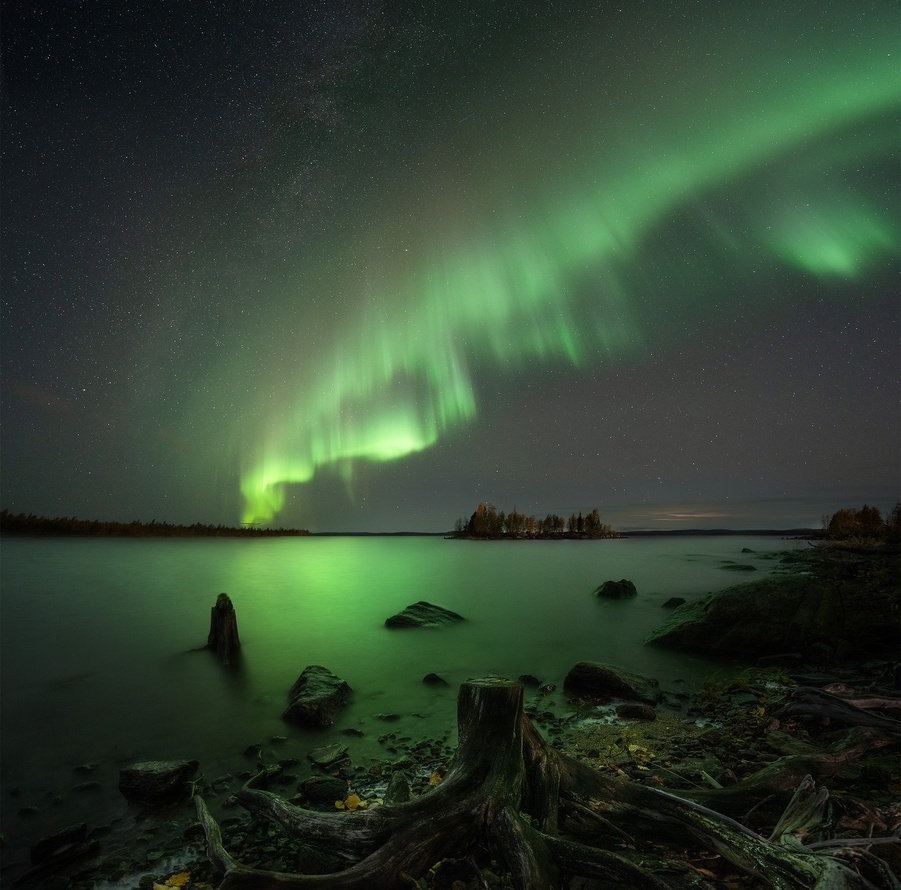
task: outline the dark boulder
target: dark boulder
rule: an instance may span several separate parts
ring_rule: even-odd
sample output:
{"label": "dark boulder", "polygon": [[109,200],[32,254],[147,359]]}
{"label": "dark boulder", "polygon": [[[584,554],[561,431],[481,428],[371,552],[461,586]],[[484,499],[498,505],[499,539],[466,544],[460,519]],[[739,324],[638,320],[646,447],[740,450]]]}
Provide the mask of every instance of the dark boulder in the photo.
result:
{"label": "dark boulder", "polygon": [[799,653],[808,658],[834,650],[838,657],[897,657],[897,621],[888,620],[898,593],[862,585],[858,588],[848,581],[841,587],[802,573],[773,576],[728,588],[681,606],[659,627],[646,638],[646,642],[717,657],[751,659]]}
{"label": "dark boulder", "polygon": [[684,604],[687,600],[683,597],[676,596],[670,598],[661,605],[665,608],[674,608]]}
{"label": "dark boulder", "polygon": [[53,861],[63,861],[76,845],[80,845],[87,839],[88,833],[87,823],[79,823],[60,830],[37,841],[30,849],[30,857],[32,865],[40,865]]}
{"label": "dark boulder", "polygon": [[435,686],[449,686],[448,682],[438,675],[434,673],[430,673],[423,677],[422,683]]}
{"label": "dark boulder", "polygon": [[621,719],[627,719],[644,721],[648,722],[656,720],[657,715],[655,709],[645,704],[638,702],[626,702],[616,706],[615,711],[617,716]]}
{"label": "dark boulder", "polygon": [[594,590],[594,594],[600,598],[611,599],[625,599],[637,597],[637,589],[632,581],[625,579],[621,579],[620,581],[608,580]]}
{"label": "dark boulder", "polygon": [[580,662],[571,669],[564,680],[564,689],[567,693],[591,698],[604,703],[617,699],[655,704],[662,696],[658,680],[647,678],[615,666],[591,662]]}
{"label": "dark boulder", "polygon": [[437,627],[451,624],[465,620],[462,616],[450,610],[429,603],[425,601],[420,601],[405,608],[401,612],[390,617],[385,622],[385,626],[391,628],[424,627]]}
{"label": "dark boulder", "polygon": [[189,794],[191,780],[197,772],[199,764],[197,760],[182,760],[180,761],[153,761],[134,764],[120,770],[118,788],[127,800],[149,807],[159,807],[182,800],[186,800]]}
{"label": "dark boulder", "polygon": [[722,564],[720,568],[724,570],[738,572],[753,572],[757,570],[755,566],[744,563],[735,563],[730,561]]}
{"label": "dark boulder", "polygon": [[321,665],[312,665],[305,668],[293,685],[289,693],[289,705],[282,715],[283,719],[311,726],[327,726],[333,723],[351,695],[351,687],[343,680]]}

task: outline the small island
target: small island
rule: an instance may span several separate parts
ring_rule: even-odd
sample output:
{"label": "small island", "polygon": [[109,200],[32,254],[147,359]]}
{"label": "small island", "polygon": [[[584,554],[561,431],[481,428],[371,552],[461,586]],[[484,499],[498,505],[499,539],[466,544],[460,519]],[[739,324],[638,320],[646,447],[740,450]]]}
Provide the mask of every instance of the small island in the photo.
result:
{"label": "small island", "polygon": [[602,522],[597,507],[583,517],[581,510],[577,515],[573,513],[567,518],[551,512],[542,519],[520,513],[515,508],[510,512],[498,511],[495,505],[480,503],[467,522],[461,517],[456,521],[452,537],[465,539],[520,540],[579,540],[623,537],[608,524]]}

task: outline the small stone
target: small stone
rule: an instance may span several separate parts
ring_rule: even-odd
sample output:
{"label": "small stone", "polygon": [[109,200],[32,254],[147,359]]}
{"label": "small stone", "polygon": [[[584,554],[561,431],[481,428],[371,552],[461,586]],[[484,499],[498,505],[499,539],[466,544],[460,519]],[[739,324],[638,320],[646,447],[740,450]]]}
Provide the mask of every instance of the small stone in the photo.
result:
{"label": "small stone", "polygon": [[288,741],[287,737],[279,735],[274,736],[270,737],[270,744],[282,744]]}
{"label": "small stone", "polygon": [[384,801],[386,805],[398,804],[407,802],[412,799],[412,796],[409,785],[405,775],[400,770],[395,770],[392,774],[384,795]]}
{"label": "small stone", "polygon": [[72,787],[72,790],[76,792],[90,792],[99,790],[101,787],[100,783],[96,781],[91,781],[87,782],[79,783]]}
{"label": "small stone", "polygon": [[395,722],[401,720],[401,715],[397,713],[380,713],[372,715],[374,719],[379,720],[383,722]]}
{"label": "small stone", "polygon": [[348,750],[347,746],[339,743],[321,747],[314,749],[308,753],[308,757],[316,766],[325,767],[332,765],[347,756]]}
{"label": "small stone", "polygon": [[541,687],[541,681],[533,675],[529,674],[521,674],[518,678],[518,682],[525,686],[536,687]]}
{"label": "small stone", "polygon": [[687,601],[685,597],[676,596],[675,597],[671,597],[662,604],[662,607],[667,608],[674,608],[679,606],[683,604]]}

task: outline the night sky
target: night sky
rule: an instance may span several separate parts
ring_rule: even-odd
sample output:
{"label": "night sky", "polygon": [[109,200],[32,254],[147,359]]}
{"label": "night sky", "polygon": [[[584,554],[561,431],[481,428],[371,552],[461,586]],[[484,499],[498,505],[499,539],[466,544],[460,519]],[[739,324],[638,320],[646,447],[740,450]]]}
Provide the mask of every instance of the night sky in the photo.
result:
{"label": "night sky", "polygon": [[599,508],[602,519],[622,528],[819,526],[822,514],[869,501],[885,510],[899,497],[899,49],[897,4],[888,0],[599,2],[306,0],[52,3],[10,0],[2,3],[2,506],[16,512],[115,520],[270,524],[324,530],[445,530],[482,501],[541,515]]}

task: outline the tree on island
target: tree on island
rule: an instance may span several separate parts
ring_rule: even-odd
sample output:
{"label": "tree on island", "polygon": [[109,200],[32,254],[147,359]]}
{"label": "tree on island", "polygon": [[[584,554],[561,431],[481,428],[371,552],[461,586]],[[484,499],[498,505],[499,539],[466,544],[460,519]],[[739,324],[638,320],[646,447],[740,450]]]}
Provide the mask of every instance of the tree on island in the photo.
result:
{"label": "tree on island", "polygon": [[455,533],[457,537],[487,539],[591,539],[619,537],[619,533],[613,530],[610,525],[602,522],[597,507],[584,517],[580,511],[577,518],[573,513],[566,519],[556,513],[547,513],[544,519],[538,519],[533,515],[522,514],[514,507],[511,512],[498,511],[493,504],[480,503],[467,522],[459,518],[455,524]]}
{"label": "tree on island", "polygon": [[851,508],[843,508],[830,515],[823,516],[823,537],[852,544],[856,542],[863,544],[876,541],[897,542],[901,539],[901,501],[898,501],[884,519],[878,507],[865,504],[859,509]]}
{"label": "tree on island", "polygon": [[309,531],[301,529],[277,529],[242,526],[238,527],[196,523],[187,526],[152,520],[148,523],[135,520],[129,523],[81,519],[74,517],[62,517],[50,518],[23,513],[13,514],[5,508],[0,514],[0,533],[12,535],[56,536],[129,537],[264,537],[309,535]]}

